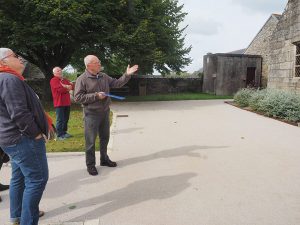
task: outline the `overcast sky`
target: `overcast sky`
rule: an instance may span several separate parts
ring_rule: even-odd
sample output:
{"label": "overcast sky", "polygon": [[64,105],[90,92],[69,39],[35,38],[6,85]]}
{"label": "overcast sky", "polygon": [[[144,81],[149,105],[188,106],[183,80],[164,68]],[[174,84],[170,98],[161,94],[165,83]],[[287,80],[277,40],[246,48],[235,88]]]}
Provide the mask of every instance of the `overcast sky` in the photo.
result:
{"label": "overcast sky", "polygon": [[185,42],[187,46],[193,46],[189,56],[194,60],[185,70],[191,72],[198,70],[203,66],[203,55],[209,52],[216,53],[228,52],[240,49],[246,48],[250,43],[272,13],[282,14],[286,5],[289,0],[179,0],[179,4],[184,4],[183,12],[188,13],[182,26],[189,25],[185,32],[186,36]]}

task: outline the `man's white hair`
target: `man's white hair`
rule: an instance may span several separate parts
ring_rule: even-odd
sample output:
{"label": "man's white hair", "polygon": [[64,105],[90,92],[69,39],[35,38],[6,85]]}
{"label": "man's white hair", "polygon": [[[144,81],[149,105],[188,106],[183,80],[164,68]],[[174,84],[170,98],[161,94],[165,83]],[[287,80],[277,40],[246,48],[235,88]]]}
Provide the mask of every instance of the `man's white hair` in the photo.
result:
{"label": "man's white hair", "polygon": [[54,72],[52,73],[56,73],[57,68],[58,69],[62,69],[59,67],[54,67],[52,71]]}
{"label": "man's white hair", "polygon": [[91,63],[96,56],[92,55],[87,55],[84,59],[84,63],[86,68],[87,66],[87,65]]}
{"label": "man's white hair", "polygon": [[10,48],[0,48],[0,60],[1,60],[7,56],[8,56],[8,52],[13,50],[9,49]]}

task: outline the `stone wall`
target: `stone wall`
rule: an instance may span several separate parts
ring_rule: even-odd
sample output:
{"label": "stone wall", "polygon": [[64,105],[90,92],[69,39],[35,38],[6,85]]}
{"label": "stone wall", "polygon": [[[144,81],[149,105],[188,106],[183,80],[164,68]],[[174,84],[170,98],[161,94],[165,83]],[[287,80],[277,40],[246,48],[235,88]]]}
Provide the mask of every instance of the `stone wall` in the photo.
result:
{"label": "stone wall", "polygon": [[257,55],[261,55],[263,57],[262,64],[262,75],[261,86],[263,87],[267,87],[270,59],[270,49],[269,45],[271,37],[278,23],[281,16],[281,15],[274,14],[270,16],[270,17],[262,28],[253,40],[248,47],[245,52],[245,54]]}
{"label": "stone wall", "polygon": [[208,54],[203,57],[203,74],[204,72],[203,81],[203,92],[212,94],[216,94],[216,80],[218,64],[218,58],[217,54]]}
{"label": "stone wall", "polygon": [[132,96],[140,95],[163,94],[173,93],[194,92],[202,92],[202,82],[203,84],[202,78],[194,77],[188,77],[190,78],[182,77],[174,77],[150,76],[136,76],[134,75],[127,84],[123,88],[119,89],[113,89],[113,93],[124,95],[134,95]]}
{"label": "stone wall", "polygon": [[[111,92],[115,94],[126,96],[127,95],[131,95],[135,96],[142,95],[160,94],[175,93],[183,93],[185,92],[198,93],[202,92],[202,85],[203,81],[202,78],[195,77],[185,78],[166,78],[159,76],[133,76],[130,80],[124,87],[120,88],[112,89]],[[45,100],[44,91],[45,79],[26,79],[26,81],[33,90],[37,93],[41,100]]]}
{"label": "stone wall", "polygon": [[268,88],[274,88],[290,90],[300,92],[300,77],[295,77],[295,66],[296,48],[295,43],[300,43],[300,0],[289,0],[281,19],[278,23],[271,38],[270,45],[270,62],[269,71]]}

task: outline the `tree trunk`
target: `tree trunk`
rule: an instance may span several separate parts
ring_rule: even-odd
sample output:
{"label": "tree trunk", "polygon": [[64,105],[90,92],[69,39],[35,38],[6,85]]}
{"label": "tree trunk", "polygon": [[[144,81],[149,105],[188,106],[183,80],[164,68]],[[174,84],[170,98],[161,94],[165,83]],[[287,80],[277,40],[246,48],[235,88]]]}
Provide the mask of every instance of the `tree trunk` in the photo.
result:
{"label": "tree trunk", "polygon": [[42,100],[47,101],[52,101],[52,95],[50,86],[50,82],[51,78],[50,76],[46,76],[44,84],[44,99]]}
{"label": "tree trunk", "polygon": [[44,84],[44,92],[42,97],[42,101],[46,101],[47,102],[52,101],[52,95],[50,85],[50,81],[53,75],[52,74],[52,69],[43,67],[44,68],[40,68],[44,74],[45,75]]}

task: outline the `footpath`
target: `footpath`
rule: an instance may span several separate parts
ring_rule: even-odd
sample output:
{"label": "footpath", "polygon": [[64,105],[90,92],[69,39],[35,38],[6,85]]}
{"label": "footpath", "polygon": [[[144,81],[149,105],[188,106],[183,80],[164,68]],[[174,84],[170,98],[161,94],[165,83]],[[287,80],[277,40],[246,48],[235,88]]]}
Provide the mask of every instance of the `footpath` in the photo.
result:
{"label": "footpath", "polygon": [[[299,168],[300,156],[300,128],[233,107],[220,100],[205,101],[141,102],[132,103],[120,102],[112,105],[115,117],[112,127],[112,139],[110,145],[110,157],[118,162],[118,168],[100,167],[99,162],[99,151],[97,155],[99,175],[95,177],[89,176],[86,171],[84,153],[48,153],[50,177],[40,208],[46,212],[45,216],[40,220],[40,224],[63,225],[233,225],[293,225],[300,224],[300,172]],[[1,192],[2,201],[0,205],[0,225],[6,224],[9,219],[9,205],[8,192]],[[1,171],[0,183],[8,183],[10,178],[10,167],[6,164]]]}

